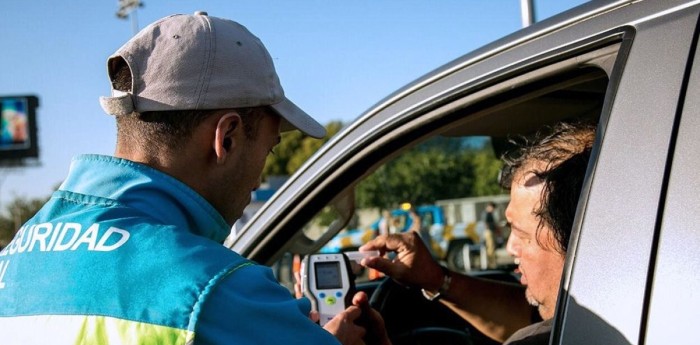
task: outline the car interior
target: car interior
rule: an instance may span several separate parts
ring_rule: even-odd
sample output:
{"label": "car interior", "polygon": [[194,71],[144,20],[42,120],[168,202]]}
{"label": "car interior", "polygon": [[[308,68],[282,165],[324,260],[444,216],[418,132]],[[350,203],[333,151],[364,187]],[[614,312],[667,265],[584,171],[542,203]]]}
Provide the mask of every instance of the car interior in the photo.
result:
{"label": "car interior", "polygon": [[[296,228],[289,237],[267,261],[272,267],[278,279],[293,292],[295,259],[317,252],[336,235],[349,228],[368,228],[370,221],[379,217],[379,210],[363,210],[363,200],[358,200],[358,195],[366,195],[372,189],[362,185],[377,178],[405,155],[425,147],[438,140],[456,141],[465,150],[488,152],[489,159],[497,162],[520,138],[525,138],[558,121],[585,121],[598,123],[605,108],[612,66],[620,48],[620,44],[610,44],[583,52],[577,52],[567,57],[531,64],[527,67],[506,72],[478,90],[466,88],[462,94],[457,93],[403,120],[396,120],[381,141],[376,141],[356,153],[357,161],[347,162],[342,178],[331,182],[310,206],[290,224]],[[383,315],[390,338],[394,344],[497,344],[440,303],[428,301],[416,287],[398,285],[393,279],[379,275],[369,278],[366,271],[360,271],[356,281],[356,288],[371,296],[370,304]],[[470,267],[462,273],[519,285],[518,278],[508,263],[504,247],[508,231],[503,215],[504,208],[498,209],[504,229],[504,238],[497,251],[506,264]],[[387,184],[387,189],[376,191],[389,200],[400,200],[405,191],[394,190]],[[501,189],[463,197],[508,195],[508,191]],[[498,180],[497,167],[496,173],[489,175],[489,179]],[[435,257],[444,263],[444,257]],[[533,320],[539,317],[533,312]]]}

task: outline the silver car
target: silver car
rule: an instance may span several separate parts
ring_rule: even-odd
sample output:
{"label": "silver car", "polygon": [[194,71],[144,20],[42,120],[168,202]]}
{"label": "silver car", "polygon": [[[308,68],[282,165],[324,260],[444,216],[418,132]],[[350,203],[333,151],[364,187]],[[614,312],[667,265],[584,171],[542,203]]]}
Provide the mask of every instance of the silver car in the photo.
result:
{"label": "silver car", "polygon": [[[272,265],[289,256],[314,253],[356,218],[361,207],[354,191],[412,150],[439,138],[484,144],[476,148],[497,157],[513,135],[527,135],[546,125],[565,119],[587,119],[599,123],[597,137],[574,224],[553,330],[552,344],[697,344],[695,328],[700,312],[700,280],[689,271],[700,266],[700,228],[700,181],[700,69],[697,65],[700,1],[672,0],[592,1],[496,41],[439,68],[383,99],[328,142],[274,195],[231,242],[232,249],[260,263]],[[372,301],[384,315],[392,339],[399,343],[424,337],[437,343],[446,334],[457,333],[451,342],[489,344],[479,334],[444,311],[432,309],[411,292],[388,289],[386,280],[378,279],[357,286],[373,294]],[[331,222],[318,222],[321,215],[334,214]]]}

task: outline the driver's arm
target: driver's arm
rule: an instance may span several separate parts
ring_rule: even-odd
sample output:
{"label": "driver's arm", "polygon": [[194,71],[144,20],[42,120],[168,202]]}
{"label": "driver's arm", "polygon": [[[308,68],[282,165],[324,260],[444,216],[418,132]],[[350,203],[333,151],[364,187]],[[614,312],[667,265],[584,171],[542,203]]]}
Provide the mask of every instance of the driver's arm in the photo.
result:
{"label": "driver's arm", "polygon": [[[452,278],[447,290],[442,292],[440,301],[450,308],[480,331],[492,339],[503,342],[515,331],[532,323],[531,317],[533,309],[527,303],[524,297],[524,289],[518,285],[476,278],[450,272]],[[416,232],[403,233],[377,237],[360,248],[360,250],[379,250],[382,256],[364,258],[361,264],[380,271],[402,283],[437,292],[443,286],[444,276],[442,268],[434,260]],[[396,251],[396,257],[392,260],[381,257],[388,251]]]}
{"label": "driver's arm", "polygon": [[524,297],[524,288],[519,285],[472,277],[451,272],[451,281],[448,288],[441,293],[439,301],[448,307],[486,335],[495,340],[502,342],[509,338],[516,331],[532,323],[533,308],[527,303]]}

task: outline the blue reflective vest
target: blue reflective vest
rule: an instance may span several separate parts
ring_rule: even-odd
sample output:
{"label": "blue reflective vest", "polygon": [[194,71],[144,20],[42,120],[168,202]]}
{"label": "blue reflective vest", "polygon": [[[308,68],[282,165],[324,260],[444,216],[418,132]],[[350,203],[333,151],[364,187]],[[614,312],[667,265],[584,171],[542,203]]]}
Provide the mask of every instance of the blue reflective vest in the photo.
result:
{"label": "blue reflective vest", "polygon": [[12,242],[0,252],[0,338],[4,344],[216,344],[277,344],[338,343],[334,337],[307,318],[310,308],[308,300],[291,298],[290,293],[276,281],[269,268],[254,264],[220,244],[229,233],[230,227],[213,207],[199,195],[178,180],[144,165],[108,156],[84,155],[74,159],[67,179],[38,213],[20,228]]}

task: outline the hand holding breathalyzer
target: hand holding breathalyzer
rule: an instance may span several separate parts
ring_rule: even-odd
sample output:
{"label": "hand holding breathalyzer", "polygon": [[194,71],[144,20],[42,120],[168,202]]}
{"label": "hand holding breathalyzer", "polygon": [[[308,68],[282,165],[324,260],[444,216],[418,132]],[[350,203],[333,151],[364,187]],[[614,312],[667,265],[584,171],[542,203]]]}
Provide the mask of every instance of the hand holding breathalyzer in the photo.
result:
{"label": "hand holding breathalyzer", "polygon": [[352,305],[352,299],[355,292],[354,277],[351,261],[358,262],[364,257],[377,255],[377,252],[346,252],[348,253],[325,254],[314,254],[306,256],[303,260],[301,266],[301,292],[312,302],[312,310],[318,313],[322,327],[336,315]]}
{"label": "hand holding breathalyzer", "polygon": [[[336,336],[343,344],[354,343],[358,335],[363,339],[362,344],[390,344],[381,315],[369,306],[368,297],[364,292],[355,292],[354,283],[353,264],[358,265],[363,258],[380,255],[378,251],[369,251],[365,252],[347,252],[343,254],[316,254],[308,256],[301,262],[301,272],[296,272],[297,283],[295,289],[296,297],[307,296],[312,302],[312,311],[310,316],[315,322],[319,322],[328,331]],[[342,303],[345,308],[329,308],[327,301],[332,302],[331,307]],[[321,313],[328,315],[321,319]]]}
{"label": "hand holding breathalyzer", "polygon": [[[385,324],[380,314],[369,306],[369,299],[366,293],[362,292],[357,292],[352,299],[352,305],[342,313],[337,315],[329,322],[324,327],[327,331],[336,336],[342,344],[391,345],[391,343],[386,332]],[[356,341],[358,334],[360,337],[360,341]]]}
{"label": "hand holding breathalyzer", "polygon": [[302,262],[301,267],[301,286],[303,294],[311,301],[312,307],[312,311],[318,312],[320,325],[323,326],[332,319],[336,315],[343,311],[352,304],[352,297],[355,292],[354,279],[354,275],[350,269],[350,263],[347,257],[343,253],[337,254],[315,254],[306,256]]}

